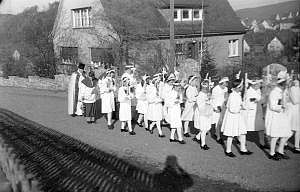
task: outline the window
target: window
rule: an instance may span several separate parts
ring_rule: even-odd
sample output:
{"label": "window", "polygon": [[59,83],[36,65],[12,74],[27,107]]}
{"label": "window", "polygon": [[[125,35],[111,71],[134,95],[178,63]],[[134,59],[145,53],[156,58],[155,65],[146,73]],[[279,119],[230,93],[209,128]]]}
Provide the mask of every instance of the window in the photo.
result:
{"label": "window", "polygon": [[187,51],[186,55],[188,59],[189,58],[196,59],[197,55],[196,44],[196,42],[188,42],[187,45]]}
{"label": "window", "polygon": [[190,9],[183,9],[182,12],[182,19],[183,21],[192,20],[192,10]]}
{"label": "window", "polygon": [[238,40],[229,40],[229,57],[231,57],[238,56]]}
{"label": "window", "polygon": [[182,54],[183,54],[184,50],[183,48],[183,44],[179,43],[180,44],[176,44],[176,47],[175,52],[177,55]]}
{"label": "window", "polygon": [[62,59],[62,63],[67,64],[76,64],[78,60],[78,48],[76,47],[61,47],[61,54],[60,54]]}
{"label": "window", "polygon": [[99,62],[101,63],[108,64],[110,65],[114,63],[114,61],[113,57],[111,53],[111,49],[107,48],[91,48],[91,61],[94,63],[99,63]]}
{"label": "window", "polygon": [[174,12],[174,21],[181,21],[181,10],[179,9],[175,9]]}
{"label": "window", "polygon": [[174,21],[183,21],[202,20],[202,18],[203,10],[201,9],[175,9],[174,12]]}
{"label": "window", "polygon": [[194,9],[193,12],[193,20],[202,20],[202,9]]}
{"label": "window", "polygon": [[89,7],[90,8],[86,8],[74,9],[72,10],[73,26],[73,28],[80,28],[91,27],[91,8]]}

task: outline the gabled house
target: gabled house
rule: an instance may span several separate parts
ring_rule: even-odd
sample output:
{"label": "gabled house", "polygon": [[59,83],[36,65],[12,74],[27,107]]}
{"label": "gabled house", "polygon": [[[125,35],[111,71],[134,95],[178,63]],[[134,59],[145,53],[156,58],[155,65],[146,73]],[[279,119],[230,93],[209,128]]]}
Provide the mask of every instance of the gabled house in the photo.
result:
{"label": "gabled house", "polygon": [[[220,69],[231,63],[241,63],[243,54],[243,36],[245,33],[245,29],[238,18],[227,0],[214,0],[204,1],[203,9],[199,0],[175,0],[174,21],[177,63],[184,59],[190,58],[199,61],[202,31],[206,43],[205,48],[207,48],[217,64],[217,68]],[[80,61],[89,64],[93,62],[110,63],[114,62],[111,52],[111,42],[115,40],[116,36],[112,29],[119,27],[98,16],[94,17],[100,12],[105,14],[105,11],[109,11],[109,4],[115,0],[60,0],[59,8],[53,29],[54,41],[54,49],[57,57],[61,58],[58,67],[63,72],[68,72],[64,66],[73,66]],[[169,37],[169,15],[170,9],[169,4],[169,0],[151,0],[147,8],[148,18],[136,17],[143,22],[147,22],[152,35],[145,43],[137,43],[134,47],[130,47],[131,51],[129,52],[134,60],[136,67],[142,69],[139,65],[146,66],[155,56],[152,44],[159,45],[166,49],[170,48]],[[132,30],[137,30],[140,26],[132,26]]]}
{"label": "gabled house", "polygon": [[263,20],[264,21],[260,24],[266,29],[274,30],[272,29],[274,29],[272,25],[273,25],[271,21],[269,20],[265,20],[267,19]]}
{"label": "gabled house", "polygon": [[267,45],[267,48],[268,52],[273,53],[278,53],[278,54],[282,53],[284,49],[284,45],[283,44],[279,39],[279,38],[275,36]]}
{"label": "gabled house", "polygon": [[246,40],[244,38],[243,43],[243,50],[244,54],[249,54],[251,50],[250,51],[250,47]]}

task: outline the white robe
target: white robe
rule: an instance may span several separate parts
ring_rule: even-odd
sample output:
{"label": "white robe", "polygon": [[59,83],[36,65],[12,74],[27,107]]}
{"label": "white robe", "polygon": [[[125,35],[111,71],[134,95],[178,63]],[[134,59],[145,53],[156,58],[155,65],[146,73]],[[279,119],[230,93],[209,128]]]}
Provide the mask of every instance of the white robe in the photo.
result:
{"label": "white robe", "polygon": [[219,113],[215,112],[213,112],[212,120],[212,124],[216,124],[217,125],[219,123],[223,123],[218,121],[222,121],[222,117],[225,111],[224,109],[225,109],[224,103],[225,101],[225,95],[228,91],[228,89],[226,86],[223,90],[220,86],[219,84],[212,89],[212,105],[215,110],[217,110],[218,106],[222,108],[220,109],[223,110]]}
{"label": "white robe", "polygon": [[278,87],[275,87],[270,93],[267,105],[266,118],[265,123],[266,131],[266,135],[270,136],[271,137],[290,137],[292,133],[291,130],[290,120],[289,116],[288,109],[283,110],[282,107],[284,103],[283,90]]}
{"label": "white robe", "polygon": [[182,127],[181,114],[181,109],[180,104],[182,101],[182,97],[181,99],[177,91],[173,89],[171,89],[168,96],[165,101],[165,105],[167,106],[168,112],[168,118],[167,118],[171,128],[180,128]]}
{"label": "white robe", "polygon": [[193,121],[194,117],[195,109],[196,100],[198,93],[198,91],[196,87],[192,86],[189,85],[187,89],[186,90],[186,99],[185,106],[184,110],[182,114],[182,120],[185,121]]}
{"label": "white robe", "polygon": [[81,73],[77,71],[77,72],[72,73],[72,75],[71,75],[68,87],[68,114],[71,115],[75,114],[77,115],[81,115],[83,114],[82,107],[82,102],[78,100],[79,89],[81,82],[84,78],[82,74]]}
{"label": "white robe", "polygon": [[146,96],[146,89],[147,85],[145,83],[143,87],[141,84],[142,83],[139,83],[136,88],[135,92],[137,100],[136,111],[137,109],[138,113],[142,114],[146,114],[147,112],[148,104]]}
{"label": "white robe", "polygon": [[122,121],[131,121],[132,117],[131,110],[131,100],[133,97],[133,95],[131,94],[126,94],[125,91],[126,87],[120,87],[118,91],[118,101],[120,102],[119,115],[119,120]]}
{"label": "white robe", "polygon": [[233,137],[242,135],[247,133],[246,124],[243,115],[241,114],[242,104],[242,99],[240,94],[235,91],[233,91],[229,96],[228,101],[226,106],[226,110],[223,121],[222,125],[221,130],[225,136],[228,136]]}
{"label": "white robe", "polygon": [[300,131],[300,87],[292,86],[289,92],[290,101],[291,100],[288,105],[289,109],[290,116],[291,120],[291,129],[294,131]]}
{"label": "white robe", "polygon": [[96,102],[96,98],[95,87],[89,87],[87,86],[83,83],[81,83],[80,86],[79,96],[80,100],[84,103],[94,103]]}
{"label": "white robe", "polygon": [[[172,90],[172,86],[167,83],[164,83],[161,88],[161,96],[164,102],[166,102],[167,99],[171,90]],[[164,104],[163,107],[163,118],[168,122],[169,122],[168,117],[168,108],[166,104]]]}
{"label": "white robe", "polygon": [[111,80],[113,79],[107,77],[101,81],[99,81],[100,85],[99,84],[100,89],[101,99],[102,99],[101,112],[104,113],[109,113],[115,111],[115,106],[114,93],[116,90],[116,85],[113,83],[111,83],[115,80]]}
{"label": "white robe", "polygon": [[212,116],[213,109],[209,100],[207,93],[201,92],[200,91],[196,99],[196,106],[194,120],[194,125],[196,129],[198,129],[202,131],[206,131],[210,130],[211,126]]}
{"label": "white robe", "polygon": [[[243,114],[246,122],[247,127],[247,131],[259,131],[264,130],[264,125],[262,108],[261,103],[261,93],[260,89],[256,90],[251,87],[247,90],[247,91],[245,95],[245,105],[246,110],[244,110],[242,114]],[[258,102],[251,101],[251,99],[256,99]]]}
{"label": "white robe", "polygon": [[159,95],[157,88],[152,84],[150,84],[146,89],[146,94],[148,105],[147,116],[150,121],[161,121],[163,117],[162,100]]}

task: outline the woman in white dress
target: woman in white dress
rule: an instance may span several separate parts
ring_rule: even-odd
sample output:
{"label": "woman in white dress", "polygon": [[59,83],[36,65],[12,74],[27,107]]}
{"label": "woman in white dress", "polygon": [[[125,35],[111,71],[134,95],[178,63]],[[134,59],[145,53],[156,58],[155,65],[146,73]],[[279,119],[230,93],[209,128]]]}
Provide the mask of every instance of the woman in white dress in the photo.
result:
{"label": "woman in white dress", "polygon": [[207,132],[211,129],[211,123],[212,119],[213,109],[210,98],[209,91],[209,82],[208,80],[204,80],[201,84],[201,90],[198,95],[196,99],[196,107],[194,119],[194,125],[196,129],[199,129],[199,133],[196,135],[196,139],[201,143],[200,147],[204,150],[208,150],[209,148],[206,144],[206,136]]}
{"label": "woman in white dress", "polygon": [[299,82],[298,80],[294,80],[289,90],[289,98],[290,102],[288,103],[288,107],[290,111],[291,119],[291,128],[294,133],[294,147],[293,152],[296,153],[300,153],[300,148],[299,144],[300,140],[300,119],[299,121],[300,113],[300,91]]}
{"label": "woman in white dress", "polygon": [[131,92],[129,82],[130,84],[130,79],[127,77],[123,77],[122,80],[122,86],[119,88],[118,93],[118,100],[120,103],[119,115],[119,119],[121,122],[121,132],[127,132],[126,128],[125,130],[126,123],[127,125],[129,130],[129,134],[131,135],[135,135],[136,133],[133,131],[131,122],[132,118],[131,109],[131,100],[132,100],[134,96]]}
{"label": "woman in white dress", "polygon": [[148,75],[144,75],[142,78],[142,79],[141,83],[138,84],[135,91],[137,100],[137,104],[136,109],[139,114],[138,120],[137,121],[137,125],[140,125],[138,126],[143,127],[142,122],[144,120],[146,131],[148,128],[148,120],[147,116],[148,104],[146,96],[146,89],[148,84],[149,86],[149,77]]}
{"label": "woman in white dress", "polygon": [[[181,144],[185,144],[185,141],[183,140],[182,129],[181,110],[180,104],[183,102],[182,97],[180,81],[175,81],[171,90],[169,93],[169,95],[166,100],[166,104],[168,108],[168,116],[171,130],[170,141],[171,142],[178,142]],[[177,134],[178,140],[175,139],[175,134]]]}
{"label": "woman in white dress", "polygon": [[189,123],[194,120],[195,107],[196,103],[196,98],[198,94],[197,86],[197,77],[195,76],[190,76],[188,79],[188,85],[185,92],[186,102],[185,100],[184,110],[182,114],[182,120],[184,123],[184,136],[186,137],[190,137]]}
{"label": "woman in white dress", "polygon": [[[271,90],[268,100],[267,107],[265,124],[266,130],[266,135],[271,138],[269,158],[277,161],[281,159],[288,159],[289,157],[284,154],[284,148],[285,144],[292,133],[291,130],[289,113],[287,107],[285,95],[286,85],[286,78],[280,78],[277,82],[277,86]],[[280,143],[278,148],[278,152],[275,151],[276,145],[278,139],[280,139]]]}
{"label": "woman in white dress", "polygon": [[227,136],[226,146],[226,150],[225,155],[229,157],[235,157],[235,154],[232,153],[232,142],[234,137],[239,137],[240,145],[240,151],[239,151],[241,155],[250,155],[253,153],[246,149],[246,134],[247,132],[245,120],[242,114],[241,113],[243,103],[242,102],[241,92],[243,88],[243,81],[239,79],[237,79],[233,81],[232,86],[232,92],[229,96],[228,100],[221,130],[222,131],[224,136]]}
{"label": "woman in white dress", "polygon": [[173,83],[175,82],[176,78],[174,74],[170,74],[167,79],[165,83],[163,88],[162,95],[163,98],[162,98],[164,102],[163,109],[163,117],[166,122],[166,123],[170,123],[170,121],[168,111],[168,106],[166,104],[166,100],[168,99],[170,91],[171,91],[173,87]]}
{"label": "woman in white dress", "polygon": [[112,120],[112,112],[115,111],[115,106],[114,93],[116,90],[116,86],[114,78],[114,70],[109,70],[105,73],[107,73],[106,78],[101,81],[99,81],[99,84],[102,104],[101,102],[101,111],[103,114],[107,114],[107,124],[109,129],[113,129]]}
{"label": "woman in white dress", "polygon": [[244,106],[246,110],[245,109],[244,117],[246,122],[247,128],[247,132],[256,132],[258,133],[259,145],[261,148],[265,145],[264,136],[264,129],[265,131],[264,125],[262,107],[262,103],[261,99],[262,99],[260,88],[261,84],[261,80],[248,80],[249,85],[250,85],[245,94],[245,104]]}
{"label": "woman in white dress", "polygon": [[159,137],[165,137],[165,136],[162,132],[161,126],[161,122],[163,117],[162,100],[162,99],[159,95],[159,91],[158,87],[160,79],[159,75],[155,75],[151,82],[149,86],[147,86],[146,92],[146,96],[148,104],[147,116],[148,118],[151,122],[149,129],[149,131],[152,135],[153,133],[153,129],[156,124],[159,134]]}

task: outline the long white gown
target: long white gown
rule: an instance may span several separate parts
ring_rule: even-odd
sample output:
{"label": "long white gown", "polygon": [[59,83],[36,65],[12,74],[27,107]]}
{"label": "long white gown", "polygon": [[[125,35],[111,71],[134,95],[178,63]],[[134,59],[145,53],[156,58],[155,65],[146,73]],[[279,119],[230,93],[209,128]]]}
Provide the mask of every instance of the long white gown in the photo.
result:
{"label": "long white gown", "polygon": [[108,77],[107,77],[101,81],[99,81],[100,92],[102,101],[101,110],[102,113],[110,113],[114,111],[115,111],[115,104],[114,97],[114,93],[116,90],[116,86],[113,79]]}
{"label": "long white gown", "polygon": [[216,124],[216,126],[219,122],[219,120],[222,120],[222,115],[224,114],[225,110],[224,111],[225,107],[224,105],[225,99],[225,95],[228,91],[228,89],[227,87],[223,89],[222,89],[219,84],[212,89],[212,104],[214,109],[217,109],[219,105],[220,108],[221,106],[222,111],[219,113],[218,113],[214,111],[213,113],[212,120],[212,124]]}
{"label": "long white gown", "polygon": [[[172,86],[167,83],[164,83],[161,90],[161,96],[164,102],[166,102],[167,98],[168,99],[170,91],[172,90]],[[163,106],[163,118],[168,122],[169,122],[168,117],[168,107],[165,103]]]}
{"label": "long white gown", "polygon": [[179,95],[177,91],[173,89],[171,89],[170,93],[169,91],[169,96],[166,98],[165,103],[168,109],[168,118],[167,118],[171,128],[181,128],[182,126],[181,113],[181,109],[180,104],[182,101],[182,100]]}
{"label": "long white gown", "polygon": [[[196,99],[196,106],[194,120],[194,124],[195,128],[200,130],[202,131],[206,131],[210,130],[211,127],[212,115],[213,110],[210,102],[206,93],[200,91]],[[210,114],[209,112],[210,110]]]}
{"label": "long white gown", "polygon": [[147,116],[150,121],[161,121],[163,117],[162,100],[159,95],[157,88],[152,84],[150,84],[146,89],[146,94],[148,105]]}
{"label": "long white gown", "polygon": [[146,96],[146,87],[147,87],[145,83],[143,87],[140,82],[136,87],[135,94],[136,94],[137,102],[136,109],[138,112],[138,113],[142,114],[146,114],[147,112],[148,104]]}
{"label": "long white gown", "polygon": [[241,115],[242,105],[242,99],[240,93],[237,92],[233,90],[233,91],[229,96],[223,121],[222,125],[221,130],[225,136],[233,137],[242,135],[247,133],[246,125],[245,120],[242,114]]}
{"label": "long white gown", "polygon": [[294,131],[300,131],[300,87],[292,86],[289,92],[290,100],[292,101],[290,101],[288,106],[290,110],[289,112],[291,117],[291,129]]}
{"label": "long white gown", "polygon": [[122,121],[131,121],[132,117],[131,110],[131,100],[133,97],[133,95],[131,94],[126,94],[125,91],[127,88],[122,86],[122,87],[119,88],[118,93],[118,100],[120,103],[119,116],[119,120]]}
{"label": "long white gown", "polygon": [[68,114],[71,115],[75,114],[77,115],[81,115],[83,114],[82,107],[82,102],[78,101],[79,87],[81,86],[79,86],[84,77],[80,72],[76,71],[77,72],[72,73],[68,86]]}
{"label": "long white gown", "polygon": [[284,102],[284,96],[283,98],[284,93],[282,89],[278,87],[275,87],[270,93],[267,105],[266,118],[265,123],[266,131],[266,135],[270,136],[271,137],[290,137],[292,134],[291,130],[290,119],[288,109],[282,110],[282,106]]}
{"label": "long white gown", "polygon": [[186,99],[185,106],[184,110],[182,114],[182,120],[185,121],[192,121],[194,120],[195,106],[196,102],[196,98],[198,94],[198,91],[196,87],[192,86],[189,85],[187,89],[186,90]]}
{"label": "long white gown", "polygon": [[[264,125],[261,99],[261,93],[260,89],[255,90],[251,86],[247,91],[245,95],[245,105],[246,110],[243,111],[243,113],[246,123],[247,127],[247,131],[260,131],[264,130]],[[258,102],[251,101],[253,100],[251,99],[256,99]]]}

